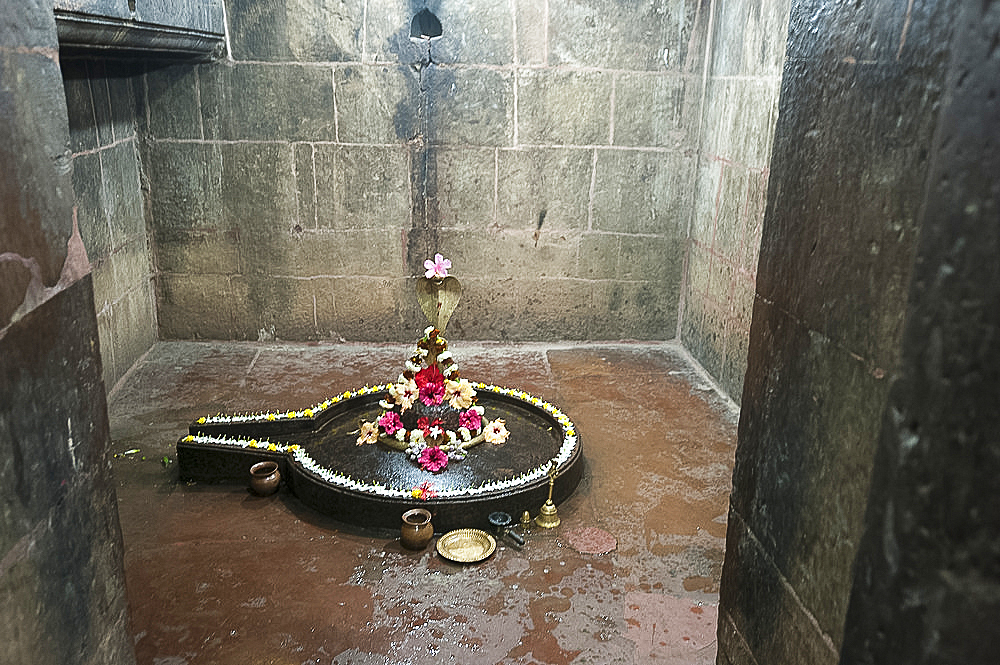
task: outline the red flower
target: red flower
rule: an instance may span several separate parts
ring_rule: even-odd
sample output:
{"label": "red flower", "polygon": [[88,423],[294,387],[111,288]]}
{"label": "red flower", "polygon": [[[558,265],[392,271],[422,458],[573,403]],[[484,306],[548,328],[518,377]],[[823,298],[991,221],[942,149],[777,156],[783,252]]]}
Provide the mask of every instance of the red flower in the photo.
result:
{"label": "red flower", "polygon": [[432,487],[430,483],[425,481],[411,490],[411,496],[424,501],[437,496],[437,492]]}
{"label": "red flower", "polygon": [[432,365],[421,370],[414,375],[414,381],[418,387],[420,400],[425,404],[429,406],[441,404],[445,396],[444,377],[436,365]]}
{"label": "red flower", "polygon": [[428,471],[435,473],[445,469],[448,463],[448,458],[447,453],[436,446],[429,446],[422,451],[416,460],[420,465],[422,470]]}
{"label": "red flower", "polygon": [[436,365],[432,365],[417,372],[414,377],[414,381],[420,389],[427,384],[439,384],[443,385],[444,381],[444,377]]}

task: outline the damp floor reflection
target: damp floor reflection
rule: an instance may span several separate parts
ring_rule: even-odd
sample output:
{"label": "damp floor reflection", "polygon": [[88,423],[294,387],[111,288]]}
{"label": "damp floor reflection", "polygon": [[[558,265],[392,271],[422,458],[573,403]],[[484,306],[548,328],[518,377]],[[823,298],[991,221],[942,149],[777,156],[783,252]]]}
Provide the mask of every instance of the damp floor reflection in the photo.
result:
{"label": "damp floor reflection", "polygon": [[588,465],[576,493],[558,507],[561,524],[553,530],[533,529],[522,549],[506,538],[487,561],[463,566],[440,558],[432,545],[417,553],[401,546],[398,531],[360,529],[313,512],[285,490],[262,498],[242,486],[178,483],[173,446],[191,420],[207,413],[278,409],[313,403],[339,391],[388,380],[410,349],[404,345],[325,345],[167,342],[157,344],[112,393],[110,407],[115,471],[137,657],[140,664],[259,663],[714,663],[716,602],[722,563],[737,414],[692,365],[681,347],[670,344],[563,345],[453,344],[467,378],[523,389],[556,403],[577,423]]}

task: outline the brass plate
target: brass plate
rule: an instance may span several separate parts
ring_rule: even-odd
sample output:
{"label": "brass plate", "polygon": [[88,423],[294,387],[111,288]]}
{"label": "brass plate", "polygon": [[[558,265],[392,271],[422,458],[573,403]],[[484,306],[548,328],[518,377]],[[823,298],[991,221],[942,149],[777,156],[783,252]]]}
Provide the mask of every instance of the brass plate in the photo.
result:
{"label": "brass plate", "polygon": [[445,534],[438,539],[436,546],[437,551],[442,557],[456,562],[469,563],[482,561],[489,557],[496,549],[496,541],[491,535],[484,531],[476,529],[458,529]]}

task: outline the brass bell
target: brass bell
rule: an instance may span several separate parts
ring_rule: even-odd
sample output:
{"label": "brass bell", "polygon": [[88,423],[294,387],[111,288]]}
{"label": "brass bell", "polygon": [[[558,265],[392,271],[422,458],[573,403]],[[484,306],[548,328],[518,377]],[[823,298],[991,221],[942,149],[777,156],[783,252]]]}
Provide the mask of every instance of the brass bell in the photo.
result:
{"label": "brass bell", "polygon": [[543,505],[540,510],[540,514],[535,518],[535,522],[539,527],[546,528],[553,528],[559,525],[561,521],[557,513],[557,508],[549,498]]}
{"label": "brass bell", "polygon": [[539,527],[546,528],[553,528],[559,525],[561,520],[558,516],[556,507],[552,500],[552,497],[556,475],[556,464],[553,459],[548,473],[549,477],[549,487],[548,498],[541,508],[539,515],[535,518],[535,522]]}

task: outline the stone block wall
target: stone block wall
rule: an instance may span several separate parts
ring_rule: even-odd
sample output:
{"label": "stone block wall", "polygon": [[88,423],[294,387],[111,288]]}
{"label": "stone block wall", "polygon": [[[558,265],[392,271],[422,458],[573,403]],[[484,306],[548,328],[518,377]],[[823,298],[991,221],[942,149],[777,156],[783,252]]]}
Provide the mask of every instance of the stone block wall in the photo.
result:
{"label": "stone block wall", "polygon": [[413,278],[436,251],[450,257],[465,287],[465,297],[449,327],[449,335],[477,339],[670,339],[676,334],[686,230],[696,164],[698,113],[709,1],[644,2],[627,5],[606,0],[438,2],[429,6],[442,23],[443,37],[427,44],[410,41],[410,22],[423,4],[386,0],[331,5],[314,0],[231,0],[226,3],[231,58],[214,64],[150,66],[141,87],[150,132],[143,159],[148,174],[160,333],[164,338],[408,340],[425,325],[413,295]]}
{"label": "stone block wall", "polygon": [[76,57],[61,59],[70,129],[70,144],[73,155],[73,184],[81,233],[91,265],[103,363],[104,384],[110,388],[157,339],[156,310],[151,254],[146,229],[139,155],[136,86],[141,83],[142,68],[127,60]]}
{"label": "stone block wall", "polygon": [[0,660],[6,663],[64,663],[127,665],[135,663],[124,584],[122,543],[109,456],[110,442],[89,262],[73,215],[73,188],[66,103],[51,1],[8,2],[0,28],[0,172],[0,599]]}
{"label": "stone block wall", "polygon": [[[890,381],[898,372],[903,325],[919,233],[925,222],[924,202],[936,197],[927,180],[937,153],[938,117],[951,49],[958,43],[952,32],[960,2],[912,5],[884,0],[849,5],[810,0],[795,0],[791,6],[787,49],[770,170],[730,508],[719,617],[719,663],[790,663],[883,662],[882,658],[843,661],[846,616],[852,588],[866,583],[854,573],[871,492],[881,493],[870,484],[880,428],[895,412],[886,408]],[[940,662],[905,658],[898,662]]]}
{"label": "stone block wall", "polygon": [[771,152],[785,50],[790,1],[720,0],[714,3],[708,65],[705,70],[705,93],[697,170],[690,213],[680,335],[682,343],[735,401],[740,402],[743,385]]}

